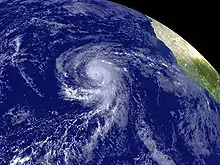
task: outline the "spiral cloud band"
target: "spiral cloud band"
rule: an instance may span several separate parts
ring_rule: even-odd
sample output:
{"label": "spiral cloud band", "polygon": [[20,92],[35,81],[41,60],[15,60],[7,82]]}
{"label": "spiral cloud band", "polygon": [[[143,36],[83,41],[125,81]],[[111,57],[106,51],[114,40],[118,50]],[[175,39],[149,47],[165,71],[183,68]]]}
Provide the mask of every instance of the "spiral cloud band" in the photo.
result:
{"label": "spiral cloud band", "polygon": [[[92,107],[90,111],[86,114],[86,118],[91,119],[94,115],[98,115],[103,118],[104,118],[105,122],[101,130],[101,133],[105,134],[110,128],[113,124],[117,124],[120,126],[126,126],[127,121],[128,105],[128,84],[126,85],[123,78],[129,78],[129,74],[119,61],[117,65],[117,61],[112,62],[113,56],[117,56],[108,50],[104,50],[110,47],[108,45],[102,46],[98,46],[91,46],[91,48],[84,50],[81,48],[76,51],[72,50],[61,55],[57,60],[56,67],[57,65],[58,78],[60,81],[62,87],[61,92],[62,97],[68,100],[77,100],[88,106]],[[65,81],[66,80],[71,80],[71,82]]]}

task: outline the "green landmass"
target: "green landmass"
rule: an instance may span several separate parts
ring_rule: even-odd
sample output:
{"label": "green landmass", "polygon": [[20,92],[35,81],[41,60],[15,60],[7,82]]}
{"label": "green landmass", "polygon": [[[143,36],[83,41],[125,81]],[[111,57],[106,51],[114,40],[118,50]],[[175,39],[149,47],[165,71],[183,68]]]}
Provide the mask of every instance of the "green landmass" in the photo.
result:
{"label": "green landmass", "polygon": [[216,101],[220,103],[220,75],[203,56],[191,45],[185,40],[176,33],[170,29],[159,22],[151,18],[152,19],[152,23],[151,23],[153,27],[157,37],[166,44],[166,45],[173,53],[177,60],[180,67],[184,69],[186,75],[198,83],[208,91]]}
{"label": "green landmass", "polygon": [[209,92],[217,102],[220,102],[220,76],[217,71],[215,71],[211,65],[206,61],[204,59],[196,58],[191,58],[191,59],[190,63],[188,60],[186,61],[183,59],[176,57],[180,66],[183,68],[187,76],[199,83],[200,85],[209,91]]}

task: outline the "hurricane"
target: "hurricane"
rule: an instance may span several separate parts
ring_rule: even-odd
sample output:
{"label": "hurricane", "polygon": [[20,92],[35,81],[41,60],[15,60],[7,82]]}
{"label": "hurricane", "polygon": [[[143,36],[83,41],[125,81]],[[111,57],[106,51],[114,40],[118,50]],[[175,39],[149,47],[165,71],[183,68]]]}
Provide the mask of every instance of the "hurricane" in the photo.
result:
{"label": "hurricane", "polygon": [[99,46],[92,46],[88,49],[83,48],[79,48],[75,50],[68,51],[63,54],[56,60],[57,76],[59,80],[61,88],[60,94],[63,99],[70,100],[76,100],[86,106],[92,109],[86,113],[85,116],[88,120],[96,116],[100,116],[104,121],[104,125],[96,131],[103,135],[110,129],[113,124],[117,124],[121,127],[126,127],[127,119],[129,108],[128,102],[129,98],[129,83],[125,82],[130,80],[129,73],[121,61],[113,61],[116,52],[111,52],[111,50],[108,50],[110,46],[107,45]]}

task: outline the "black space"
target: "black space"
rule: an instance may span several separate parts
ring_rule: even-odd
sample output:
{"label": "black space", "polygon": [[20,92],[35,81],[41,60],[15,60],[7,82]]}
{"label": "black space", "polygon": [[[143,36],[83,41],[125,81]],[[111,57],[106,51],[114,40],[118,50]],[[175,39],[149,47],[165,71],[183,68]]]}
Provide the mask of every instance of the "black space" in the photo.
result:
{"label": "black space", "polygon": [[206,2],[202,5],[198,6],[198,4],[192,5],[191,3],[183,2],[185,3],[179,1],[175,2],[175,1],[170,4],[160,4],[160,1],[154,0],[155,4],[152,3],[150,4],[142,0],[111,0],[112,2],[116,2],[123,5],[127,6],[145,14],[155,19],[168,27],[173,30],[187,41],[199,51],[213,66],[220,74],[220,56],[219,52],[220,46],[220,11],[217,4],[210,3]]}

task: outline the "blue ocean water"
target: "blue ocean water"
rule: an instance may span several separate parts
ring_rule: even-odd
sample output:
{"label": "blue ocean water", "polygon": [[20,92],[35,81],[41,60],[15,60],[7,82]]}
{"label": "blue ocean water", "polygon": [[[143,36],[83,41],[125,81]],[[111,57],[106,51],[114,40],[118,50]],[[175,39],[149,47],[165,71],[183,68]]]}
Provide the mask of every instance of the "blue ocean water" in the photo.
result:
{"label": "blue ocean water", "polygon": [[103,0],[42,1],[29,1],[19,0],[15,1],[0,1],[0,95],[0,164],[9,164],[13,165],[26,164],[38,165],[42,164],[61,165],[68,164],[75,165],[79,164],[138,165],[146,164],[153,165],[217,165],[220,160],[220,128],[219,115],[220,105],[210,95],[207,91],[185,75],[184,71],[178,66],[177,61],[170,50],[163,42],[156,38],[150,19],[138,12],[118,4]]}

